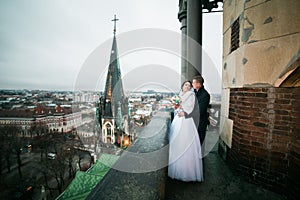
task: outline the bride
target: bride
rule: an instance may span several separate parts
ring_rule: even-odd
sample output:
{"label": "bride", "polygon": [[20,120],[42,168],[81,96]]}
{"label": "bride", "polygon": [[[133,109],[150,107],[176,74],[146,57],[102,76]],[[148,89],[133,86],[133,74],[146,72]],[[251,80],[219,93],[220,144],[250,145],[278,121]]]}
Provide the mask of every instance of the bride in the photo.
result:
{"label": "bride", "polygon": [[170,141],[169,152],[169,157],[168,176],[174,179],[177,179],[183,181],[203,181],[203,170],[200,141],[199,138],[196,125],[197,124],[197,117],[186,117],[194,115],[193,113],[199,113],[199,111],[197,112],[198,106],[194,92],[191,91],[192,85],[190,81],[185,81],[182,85],[180,94],[179,95],[182,101],[181,105],[176,111],[177,113],[171,125],[169,141]]}

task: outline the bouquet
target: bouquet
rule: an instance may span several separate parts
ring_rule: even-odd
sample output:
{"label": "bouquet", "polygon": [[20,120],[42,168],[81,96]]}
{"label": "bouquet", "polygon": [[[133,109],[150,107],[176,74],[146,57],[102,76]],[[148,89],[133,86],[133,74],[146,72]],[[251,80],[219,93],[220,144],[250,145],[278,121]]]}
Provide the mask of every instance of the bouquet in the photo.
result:
{"label": "bouquet", "polygon": [[182,101],[180,97],[176,95],[172,97],[171,100],[174,106],[174,108],[175,110],[180,107],[180,105]]}

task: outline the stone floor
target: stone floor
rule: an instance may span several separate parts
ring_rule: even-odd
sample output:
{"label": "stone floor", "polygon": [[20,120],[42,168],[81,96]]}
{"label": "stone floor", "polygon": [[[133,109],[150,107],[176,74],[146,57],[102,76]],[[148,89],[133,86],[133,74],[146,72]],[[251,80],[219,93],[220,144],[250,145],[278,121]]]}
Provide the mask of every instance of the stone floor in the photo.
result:
{"label": "stone floor", "polygon": [[280,195],[262,188],[261,186],[256,185],[246,182],[244,178],[233,173],[225,161],[222,160],[218,153],[217,149],[218,143],[212,149],[208,155],[204,159],[204,182],[201,183],[197,182],[183,182],[175,180],[168,178],[166,188],[165,200],[170,200],[211,200],[251,200],[279,200],[286,199],[286,197]]}

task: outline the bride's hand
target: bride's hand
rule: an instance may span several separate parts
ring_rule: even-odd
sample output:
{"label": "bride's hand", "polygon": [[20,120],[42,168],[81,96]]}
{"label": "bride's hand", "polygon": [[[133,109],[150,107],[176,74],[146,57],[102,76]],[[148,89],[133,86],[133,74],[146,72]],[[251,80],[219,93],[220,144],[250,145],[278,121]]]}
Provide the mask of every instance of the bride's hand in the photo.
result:
{"label": "bride's hand", "polygon": [[184,113],[185,112],[182,111],[178,112],[178,116],[181,117],[185,116],[184,115]]}

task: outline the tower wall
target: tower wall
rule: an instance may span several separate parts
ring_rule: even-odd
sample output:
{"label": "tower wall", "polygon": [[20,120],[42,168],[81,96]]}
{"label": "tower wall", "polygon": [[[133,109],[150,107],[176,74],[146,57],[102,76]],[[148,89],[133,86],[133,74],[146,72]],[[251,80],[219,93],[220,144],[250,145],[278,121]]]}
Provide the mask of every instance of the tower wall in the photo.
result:
{"label": "tower wall", "polygon": [[[228,161],[240,172],[247,175],[248,179],[272,189],[277,192],[284,193],[292,199],[299,199],[300,156],[299,126],[300,128],[299,99],[300,89],[298,84],[300,76],[294,73],[299,71],[300,43],[300,15],[298,11],[300,0],[289,0],[285,1],[275,0],[225,0],[223,4],[224,11],[223,16],[223,60],[222,81],[223,85],[222,94],[221,128],[220,133],[223,152],[227,152]],[[281,84],[286,78],[295,82],[285,85]]]}

